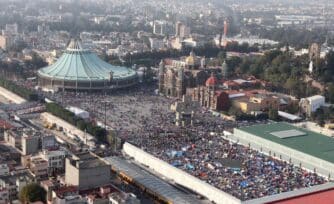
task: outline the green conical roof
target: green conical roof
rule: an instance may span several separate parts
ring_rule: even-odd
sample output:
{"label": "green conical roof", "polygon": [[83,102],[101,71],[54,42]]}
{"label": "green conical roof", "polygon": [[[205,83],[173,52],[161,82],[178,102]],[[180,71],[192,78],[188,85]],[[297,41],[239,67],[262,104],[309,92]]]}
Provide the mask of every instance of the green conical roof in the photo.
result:
{"label": "green conical roof", "polygon": [[94,53],[87,49],[83,48],[79,40],[71,40],[63,54],[57,61],[57,62],[47,67],[43,68],[38,71],[39,76],[51,78],[55,79],[79,81],[91,81],[110,80],[110,73],[112,73],[113,79],[121,79],[132,78],[136,76],[136,72],[129,68],[119,66],[115,66],[107,63],[101,59]]}

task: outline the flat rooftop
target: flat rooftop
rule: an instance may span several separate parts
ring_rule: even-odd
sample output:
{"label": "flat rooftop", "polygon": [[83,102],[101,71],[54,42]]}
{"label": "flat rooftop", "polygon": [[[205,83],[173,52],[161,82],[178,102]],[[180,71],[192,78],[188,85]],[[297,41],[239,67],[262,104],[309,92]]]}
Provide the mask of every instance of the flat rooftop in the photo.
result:
{"label": "flat rooftop", "polygon": [[329,137],[303,128],[296,127],[287,123],[280,122],[278,123],[264,124],[245,127],[237,128],[238,129],[252,134],[262,138],[296,150],[327,161],[333,163],[334,163],[334,138]]}
{"label": "flat rooftop", "polygon": [[81,169],[88,168],[93,168],[103,166],[109,166],[106,163],[94,155],[93,155],[89,152],[83,152],[85,153],[80,153],[73,155],[73,156],[72,160],[76,160],[76,161],[80,162],[80,167]]}
{"label": "flat rooftop", "polygon": [[130,177],[135,181],[141,184],[147,188],[159,194],[174,203],[194,204],[199,203],[206,203],[197,199],[192,195],[182,191],[169,184],[163,180],[153,175],[145,170],[134,164],[124,159],[117,157],[108,157],[104,158],[116,171],[125,173],[126,175]]}

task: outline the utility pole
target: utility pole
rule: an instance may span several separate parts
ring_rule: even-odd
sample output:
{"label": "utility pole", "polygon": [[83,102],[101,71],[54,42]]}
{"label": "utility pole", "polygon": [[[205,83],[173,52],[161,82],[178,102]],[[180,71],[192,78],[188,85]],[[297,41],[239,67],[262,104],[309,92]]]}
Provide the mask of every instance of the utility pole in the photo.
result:
{"label": "utility pole", "polygon": [[104,119],[106,120],[104,120],[105,126],[105,130],[107,130],[107,123],[106,125],[107,119],[107,101],[105,101],[105,115]]}

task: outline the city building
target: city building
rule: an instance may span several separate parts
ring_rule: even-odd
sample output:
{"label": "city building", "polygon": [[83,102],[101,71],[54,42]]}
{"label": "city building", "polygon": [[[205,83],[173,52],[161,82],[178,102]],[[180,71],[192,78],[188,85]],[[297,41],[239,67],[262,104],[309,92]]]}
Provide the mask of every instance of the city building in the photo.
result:
{"label": "city building", "polygon": [[5,30],[3,30],[3,34],[15,35],[18,34],[18,24],[16,23],[12,24],[6,24],[5,26]]}
{"label": "city building", "polygon": [[100,159],[94,155],[88,152],[84,152],[86,153],[82,153],[75,155],[73,155],[72,158],[66,158],[65,167],[65,184],[70,185],[77,186],[79,190],[84,190],[91,189],[99,187],[106,185],[110,183],[110,166],[105,163]]}
{"label": "city building", "polygon": [[170,39],[169,43],[168,43],[170,48],[180,50],[183,48],[183,43],[182,45],[183,40],[179,37],[172,37],[174,38]]}
{"label": "city building", "polygon": [[52,179],[47,180],[44,180],[40,182],[40,185],[46,190],[47,194],[46,198],[48,203],[52,203],[52,194],[53,190],[58,189],[60,188],[60,184],[58,180],[56,179]]}
{"label": "city building", "polygon": [[181,22],[177,22],[175,26],[175,36],[181,38],[181,39],[187,37],[189,37],[191,33],[190,27],[189,27],[185,25]]}
{"label": "city building", "polygon": [[114,192],[109,195],[109,203],[114,204],[124,204],[122,203],[131,204],[140,204],[140,200],[135,197],[135,195],[121,192]]}
{"label": "city building", "polygon": [[79,204],[87,204],[87,199],[82,197],[79,193],[78,188],[75,186],[65,186],[52,190],[52,203],[55,204],[74,204],[72,203]]}
{"label": "city building", "polygon": [[150,44],[151,51],[152,50],[159,50],[164,48],[165,47],[165,43],[164,43],[163,39],[153,38],[149,38]]}
{"label": "city building", "polygon": [[30,163],[30,168],[31,172],[34,176],[35,179],[39,181],[42,180],[44,180],[48,178],[48,161],[43,159],[40,157],[32,157]]}
{"label": "city building", "polygon": [[154,21],[153,24],[153,34],[160,35],[164,35],[166,31],[166,23],[162,21]]}
{"label": "city building", "polygon": [[228,33],[228,24],[227,20],[224,20],[224,37],[227,37]]}
{"label": "city building", "polygon": [[190,27],[189,27],[185,25],[181,25],[180,30],[179,37],[181,38],[185,38],[190,36],[191,32]]}
{"label": "city building", "polygon": [[13,43],[12,38],[6,35],[0,35],[0,48],[4,50],[6,50],[11,47]]}
{"label": "city building", "polygon": [[65,162],[66,152],[62,150],[55,150],[51,151],[45,150],[39,155],[45,160],[48,161],[48,175],[52,176],[58,173],[63,173],[65,170]]}
{"label": "city building", "polygon": [[8,196],[4,198],[6,198],[10,201],[11,201],[17,198],[17,188],[15,184],[14,178],[10,178],[10,176],[6,176],[8,177],[1,177],[0,180],[0,189],[4,189],[1,191],[3,192],[3,196],[7,195]]}
{"label": "city building", "polygon": [[49,66],[41,69],[38,72],[38,82],[39,86],[45,89],[54,90],[105,90],[128,87],[137,83],[137,75],[134,70],[124,67],[110,65],[99,58],[96,54],[89,50],[83,48],[80,41],[75,39],[70,41],[67,48],[55,64]]}
{"label": "city building", "polygon": [[22,151],[23,155],[29,155],[38,152],[40,148],[40,135],[36,135],[30,132],[29,133],[25,132],[22,137]]}
{"label": "city building", "polygon": [[0,188],[0,204],[6,204],[10,202],[9,197],[9,193],[8,189],[4,188]]}
{"label": "city building", "polygon": [[44,135],[40,138],[41,148],[42,150],[46,150],[55,149],[58,147],[55,136],[53,135]]}
{"label": "city building", "polygon": [[29,177],[22,175],[24,176],[19,176],[16,178],[16,182],[17,192],[20,192],[24,186],[25,186],[30,183],[31,183],[31,179]]}
{"label": "city building", "polygon": [[311,97],[306,98],[302,98],[300,101],[299,105],[301,109],[302,112],[309,116],[318,109],[325,105],[325,97],[320,95],[316,95]]}
{"label": "city building", "polygon": [[235,107],[239,108],[242,112],[247,113],[262,111],[267,111],[270,109],[278,110],[280,105],[280,101],[279,98],[274,95],[267,93],[258,93],[254,94],[250,95],[252,96],[232,100],[232,105]]}
{"label": "city building", "polygon": [[22,135],[21,137],[22,131],[18,130],[7,130],[5,131],[4,132],[4,136],[5,142],[12,146],[12,147],[16,148],[21,149],[22,143]]}
{"label": "city building", "polygon": [[214,41],[217,46],[221,46],[226,47],[228,44],[237,43],[240,45],[246,43],[250,46],[261,45],[277,45],[279,42],[268,39],[260,38],[257,36],[250,36],[244,37],[240,35],[239,35],[232,37],[224,37],[220,35],[217,35],[214,39]]}
{"label": "city building", "polygon": [[0,164],[0,176],[8,176],[10,172],[9,169],[8,165],[6,164]]}
{"label": "city building", "polygon": [[175,36],[180,36],[181,25],[182,26],[183,25],[179,20],[177,23],[176,21],[175,28]]}
{"label": "city building", "polygon": [[317,62],[320,58],[320,54],[321,48],[319,44],[315,43],[314,43],[310,45],[309,50],[309,57],[310,61]]}

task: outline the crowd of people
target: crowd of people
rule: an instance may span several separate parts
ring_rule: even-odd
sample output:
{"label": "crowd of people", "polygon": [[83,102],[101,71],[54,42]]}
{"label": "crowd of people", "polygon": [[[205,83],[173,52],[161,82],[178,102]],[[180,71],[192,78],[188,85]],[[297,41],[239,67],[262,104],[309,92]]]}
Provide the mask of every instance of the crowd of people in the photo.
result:
{"label": "crowd of people", "polygon": [[167,137],[146,138],[144,142],[146,150],[152,154],[174,166],[182,169],[216,187],[242,200],[247,200],[271,195],[320,184],[326,182],[324,178],[288,163],[265,155],[249,148],[229,141],[215,134],[210,134],[201,132],[196,138],[188,138],[180,137],[176,135]]}
{"label": "crowd of people", "polygon": [[119,137],[139,147],[174,166],[179,168],[242,200],[247,200],[280,193],[324,183],[326,180],[315,173],[309,172],[284,161],[268,156],[244,146],[234,143],[223,138],[224,131],[231,131],[234,127],[254,124],[250,122],[237,122],[227,121],[217,116],[213,116],[211,112],[205,109],[201,109],[195,114],[192,126],[180,127],[175,125],[175,114],[170,110],[170,106],[175,100],[160,96],[149,89],[140,89],[133,92],[127,91],[116,92],[112,94],[96,93],[85,93],[65,92],[52,95],[52,99],[67,105],[77,106],[90,112],[100,121],[106,120],[107,125],[117,131]]}

